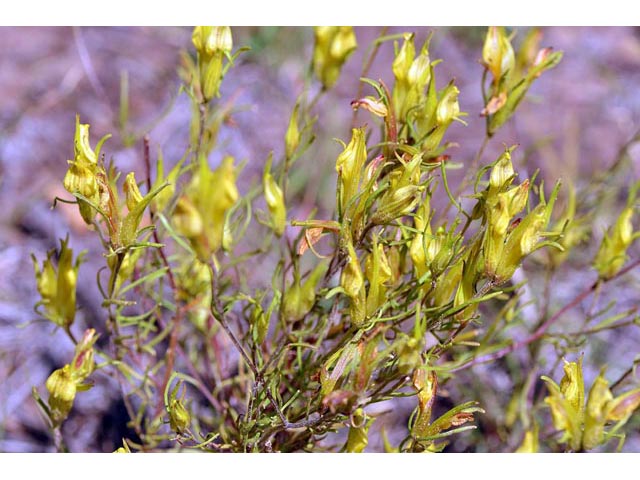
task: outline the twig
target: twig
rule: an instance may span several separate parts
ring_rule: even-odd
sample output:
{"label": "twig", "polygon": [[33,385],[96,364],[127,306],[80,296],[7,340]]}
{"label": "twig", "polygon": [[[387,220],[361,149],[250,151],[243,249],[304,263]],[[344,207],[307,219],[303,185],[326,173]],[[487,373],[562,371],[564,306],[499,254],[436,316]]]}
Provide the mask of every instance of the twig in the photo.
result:
{"label": "twig", "polygon": [[633,373],[638,363],[640,363],[640,359],[636,359],[633,363],[631,367],[627,370],[610,386],[610,390],[612,390],[612,391],[621,385],[622,383],[626,378],[627,377]]}
{"label": "twig", "polygon": [[[449,336],[446,341],[439,345],[435,347],[433,354],[436,355],[440,354],[443,350],[452,344],[455,339],[464,329],[468,325],[469,321],[462,321],[459,325]],[[495,285],[493,281],[488,281],[471,299],[476,299],[481,297],[488,293]]]}
{"label": "twig", "polygon": [[282,412],[277,402],[270,391],[266,386],[264,378],[261,371],[259,371],[255,364],[243,347],[223,315],[224,310],[221,304],[216,291],[216,271],[211,261],[208,265],[210,270],[211,280],[211,304],[210,313],[213,317],[222,327],[230,338],[236,349],[254,375],[254,380],[259,387],[264,387],[264,391],[268,399],[274,408],[285,429],[301,428],[312,424],[305,421],[294,423],[289,422]]}
{"label": "twig", "polygon": [[[178,344],[179,327],[183,316],[182,308],[178,307],[174,316],[171,321],[173,325],[168,348],[165,354],[166,362],[165,374],[159,391],[164,391],[169,380],[175,363],[175,354]],[[152,189],[151,174],[150,147],[150,140],[148,135],[143,136],[143,156],[146,173],[146,182],[149,193]],[[174,276],[163,247],[156,248],[159,254],[162,262],[167,270],[167,278],[175,300],[177,300],[177,286]],[[161,244],[158,234],[157,229],[153,228],[153,233],[154,243]],[[151,222],[154,223],[155,217],[154,211],[150,209],[150,214]],[[158,404],[158,412],[164,407],[164,403]]]}
{"label": "twig", "polygon": [[[208,264],[211,275],[211,305],[210,314],[220,325],[228,335],[236,349],[247,365],[253,374],[255,383],[260,386],[264,386],[265,382],[261,372],[258,369],[253,361],[240,342],[228,323],[223,314],[224,310],[216,291],[216,273],[213,265],[210,263]],[[264,388],[265,393],[272,405],[285,428],[293,428],[282,412],[271,392],[268,388]]]}
{"label": "twig", "polygon": [[53,432],[54,442],[56,449],[58,453],[67,453],[68,449],[64,441],[61,430],[61,428],[58,424],[58,426],[54,427],[52,431]]}
{"label": "twig", "polygon": [[480,364],[491,362],[501,358],[543,337],[548,329],[555,323],[567,312],[579,304],[593,293],[600,283],[608,282],[623,275],[639,265],[640,265],[640,259],[636,259],[609,279],[597,279],[591,286],[584,290],[568,304],[553,315],[528,337],[523,340],[516,342],[493,353],[477,357],[467,363],[452,369],[451,372],[459,371]]}
{"label": "twig", "polygon": [[[146,172],[146,180],[148,191],[149,193],[152,189],[151,174],[149,136],[145,135],[143,139],[143,155]],[[174,293],[176,292],[176,284],[175,279],[164,250],[164,247],[158,247],[157,250],[161,258],[163,264],[167,269],[167,275],[170,286]],[[153,234],[154,242],[159,244],[161,243],[156,229],[154,227]],[[150,210],[151,223],[154,223],[155,219],[155,213],[152,208]]]}
{"label": "twig", "polygon": [[[472,172],[476,172],[481,158],[491,137],[485,135],[484,139],[470,167],[467,167],[466,171],[470,173]],[[462,194],[464,190],[468,185],[470,179],[468,175],[465,175],[461,181],[455,193],[454,198],[458,198]],[[439,217],[440,221],[444,221],[452,205],[452,202],[448,202]],[[470,219],[467,220],[470,222]]]}
{"label": "twig", "polygon": [[196,147],[196,159],[199,159],[201,152],[203,142],[204,132],[206,124],[207,110],[207,104],[201,103],[199,106],[199,128],[198,143]]}

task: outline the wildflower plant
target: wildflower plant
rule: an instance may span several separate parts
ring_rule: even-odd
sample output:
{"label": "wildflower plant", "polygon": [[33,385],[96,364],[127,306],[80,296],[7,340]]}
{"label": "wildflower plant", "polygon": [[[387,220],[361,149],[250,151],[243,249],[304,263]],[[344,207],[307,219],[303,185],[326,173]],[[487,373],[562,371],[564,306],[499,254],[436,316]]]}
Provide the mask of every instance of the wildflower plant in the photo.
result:
{"label": "wildflower plant", "polygon": [[[237,180],[248,169],[217,145],[217,135],[227,113],[221,101],[225,76],[245,49],[236,47],[230,27],[195,27],[190,51],[183,53],[179,73],[191,105],[190,145],[166,175],[161,151],[153,169],[148,139],[142,139],[146,179],[104,163],[107,134],[92,148],[88,125],[76,120],[74,154],[63,183],[82,219],[102,242],[104,262],[95,286],[103,296],[104,330],[89,317],[80,341],[75,335],[84,328],[76,318],[75,289],[83,254],[74,258],[69,237],[62,242],[56,268],[52,251],[42,266],[33,258],[40,300],[37,312],[65,331],[77,349],[69,364],[54,371],[46,382],[47,401],[36,386],[33,392],[55,436],[57,448],[64,450],[63,423],[72,414],[75,394],[89,388],[94,377],[107,374],[118,378],[133,434],[116,451],[196,450],[241,452],[366,451],[385,416],[375,404],[410,396],[414,405],[402,439],[384,440],[386,451],[438,452],[455,439],[471,435],[488,412],[482,396],[454,397],[451,393],[461,372],[482,363],[495,362],[522,348],[538,349],[549,328],[571,307],[638,264],[627,253],[636,236],[632,224],[637,186],[631,187],[626,209],[604,238],[593,263],[598,275],[593,287],[554,314],[550,312],[524,340],[512,336],[514,325],[522,324],[520,294],[523,285],[513,278],[523,264],[545,257],[552,273],[581,240],[574,193],[556,179],[520,178],[513,160],[520,150],[506,145],[498,158],[487,160],[481,154],[487,142],[516,112],[532,83],[561,61],[562,53],[539,47],[540,30],[530,30],[517,53],[505,28],[490,27],[482,47],[484,110],[487,138],[455,191],[447,176],[458,164],[447,133],[454,121],[465,124],[458,85],[441,75],[430,50],[431,35],[419,45],[413,32],[379,37],[371,52],[393,47],[393,87],[367,77],[367,60],[360,79],[370,95],[357,95],[350,107],[366,111],[369,119],[344,134],[335,160],[335,214],[297,218],[289,186],[290,175],[303,165],[317,134],[313,108],[337,82],[358,43],[352,27],[318,27],[306,85],[287,120],[281,158],[272,152],[247,162],[260,165],[261,178],[243,189]],[[544,375],[548,396],[505,424],[507,433],[519,437],[512,450],[565,449],[576,451],[597,448],[620,434],[640,403],[637,386],[615,397],[602,373],[585,399],[581,361],[566,362],[560,386]],[[563,435],[558,441],[544,443],[538,426],[546,421]],[[258,264],[275,264],[266,281],[248,281]],[[523,380],[515,387],[525,398],[533,380]],[[568,194],[573,199],[563,213],[556,206]],[[602,324],[603,330],[624,319],[617,317]],[[220,153],[222,160],[212,167],[212,152]],[[533,365],[522,375],[540,375]],[[95,345],[99,335],[107,347]]]}

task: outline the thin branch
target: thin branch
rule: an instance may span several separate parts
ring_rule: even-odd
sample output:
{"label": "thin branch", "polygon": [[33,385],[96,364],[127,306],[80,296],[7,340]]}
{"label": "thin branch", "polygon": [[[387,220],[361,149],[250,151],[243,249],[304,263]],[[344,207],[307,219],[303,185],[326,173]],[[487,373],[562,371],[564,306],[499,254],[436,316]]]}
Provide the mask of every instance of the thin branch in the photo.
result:
{"label": "thin branch", "polygon": [[633,373],[637,366],[640,362],[640,359],[636,359],[633,363],[631,367],[627,370],[610,386],[610,390],[614,390],[621,385],[624,380],[630,375]]}
{"label": "thin branch", "polygon": [[[466,168],[466,172],[468,172],[461,181],[455,193],[454,198],[458,198],[464,191],[464,190],[469,184],[470,179],[469,174],[478,171],[478,166],[481,158],[487,146],[490,139],[489,135],[485,135],[483,141],[472,162],[471,166]],[[452,205],[452,202],[448,202],[439,217],[441,221],[445,221],[448,213]],[[471,222],[469,218],[467,222]]]}
{"label": "thin branch", "polygon": [[264,391],[268,399],[274,408],[285,429],[299,428],[309,425],[304,422],[290,423],[282,412],[277,402],[270,391],[266,386],[265,381],[263,376],[240,342],[223,315],[224,310],[217,295],[216,280],[216,271],[211,261],[208,265],[210,270],[211,280],[211,292],[212,298],[210,312],[214,319],[218,321],[229,337],[237,350],[253,374],[257,386],[265,387]]}
{"label": "thin branch", "polygon": [[589,287],[584,290],[578,295],[568,304],[553,315],[528,337],[523,340],[516,342],[493,353],[477,357],[467,363],[452,369],[451,372],[459,371],[476,365],[495,361],[543,337],[548,329],[561,318],[567,312],[578,305],[595,291],[600,283],[604,283],[609,282],[621,276],[640,265],[640,259],[636,259],[609,279],[598,279]]}
{"label": "thin branch", "polygon": [[[452,344],[455,339],[470,322],[468,320],[460,323],[456,330],[451,333],[445,342],[437,346],[434,350],[434,356],[439,354]],[[483,296],[489,292],[495,285],[493,281],[488,281],[471,299],[477,299]]]}

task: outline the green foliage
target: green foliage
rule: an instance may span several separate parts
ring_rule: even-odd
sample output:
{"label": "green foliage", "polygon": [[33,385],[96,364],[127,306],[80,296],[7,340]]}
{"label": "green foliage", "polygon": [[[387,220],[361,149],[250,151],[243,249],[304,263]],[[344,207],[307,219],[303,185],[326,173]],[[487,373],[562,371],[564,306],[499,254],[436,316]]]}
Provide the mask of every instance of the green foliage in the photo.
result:
{"label": "green foliage", "polygon": [[[455,120],[464,123],[455,81],[443,82],[429,53],[430,38],[417,48],[412,34],[379,38],[371,56],[394,41],[393,88],[361,76],[372,94],[355,99],[351,106],[369,111],[374,128],[355,126],[336,159],[336,213],[329,218],[294,219],[288,179],[307,160],[305,153],[316,137],[313,108],[339,78],[357,43],[351,27],[318,27],[306,85],[318,88],[315,98],[302,91],[290,117],[281,120],[287,127],[282,158],[267,154],[261,180],[242,190],[236,182],[245,173],[228,154],[213,170],[209,164],[226,106],[219,103],[221,83],[243,49],[234,51],[229,27],[196,27],[192,36],[195,53],[183,53],[180,75],[192,105],[191,146],[165,177],[162,155],[141,185],[130,172],[120,187],[120,172],[99,155],[104,139],[92,150],[88,126],[76,121],[75,151],[63,184],[75,198],[82,219],[100,238],[105,259],[109,287],[96,280],[103,297],[106,348],[95,346],[95,331],[89,328],[80,342],[75,340],[75,288],[79,264],[64,240],[56,272],[51,251],[41,270],[34,259],[42,315],[64,329],[77,347],[74,359],[47,379],[48,401],[33,393],[57,437],[79,391],[88,388],[87,377],[106,374],[118,377],[136,439],[125,439],[118,452],[191,449],[240,452],[337,450],[360,453],[371,444],[379,414],[373,405],[410,395],[416,403],[403,439],[385,444],[386,451],[438,452],[452,439],[471,434],[488,410],[481,395],[466,397],[444,409],[441,399],[456,386],[460,370],[503,358],[520,348],[539,349],[548,330],[568,308],[639,263],[624,264],[636,234],[631,224],[637,186],[630,189],[628,205],[604,239],[593,263],[599,275],[592,286],[559,312],[545,316],[525,341],[512,336],[514,325],[522,324],[521,284],[513,278],[524,262],[542,258],[550,278],[583,238],[573,187],[564,213],[556,207],[566,194],[558,180],[549,195],[536,174],[520,181],[511,157],[518,153],[513,145],[487,166],[478,164],[487,141],[516,111],[532,82],[559,62],[563,54],[539,47],[540,31],[532,30],[516,55],[504,28],[489,28],[482,51],[487,131],[479,153],[454,191],[447,175],[457,166],[448,155],[447,131]],[[511,411],[520,410],[521,428],[516,430],[516,414],[509,414],[504,427],[514,435],[526,435],[518,451],[595,449],[619,433],[640,403],[637,387],[615,398],[601,374],[585,401],[581,363],[567,363],[560,386],[545,376],[549,396],[534,405],[526,401],[539,367],[514,374],[517,389]],[[563,433],[558,441],[543,442],[537,435],[545,422]],[[257,266],[270,261],[276,266],[267,282],[253,275]],[[602,321],[600,329],[617,327],[625,316]],[[486,73],[493,77],[487,94]],[[377,128],[380,141],[370,140]],[[147,147],[145,165],[152,164]]]}

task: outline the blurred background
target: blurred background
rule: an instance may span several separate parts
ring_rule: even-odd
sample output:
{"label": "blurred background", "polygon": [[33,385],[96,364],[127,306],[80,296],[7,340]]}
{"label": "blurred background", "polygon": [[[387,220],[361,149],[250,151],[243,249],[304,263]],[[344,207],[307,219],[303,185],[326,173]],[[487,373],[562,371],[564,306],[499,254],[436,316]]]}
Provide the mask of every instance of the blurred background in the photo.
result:
{"label": "blurred background", "polygon": [[[52,211],[53,197],[68,197],[61,184],[72,154],[75,116],[91,126],[92,145],[107,132],[114,134],[103,149],[122,171],[135,171],[143,178],[142,135],[149,133],[152,151],[162,150],[166,163],[173,164],[181,158],[189,142],[190,104],[185,94],[179,92],[178,66],[181,50],[191,49],[191,28],[57,28],[5,28],[0,28],[0,278],[0,452],[53,452],[52,440],[30,394],[33,386],[42,388],[50,372],[68,361],[73,349],[65,336],[35,314],[32,307],[38,299],[30,254],[41,261],[69,230],[73,251],[97,249],[98,243],[77,214],[77,207],[60,204]],[[481,160],[485,164],[494,160],[506,144],[520,144],[513,160],[523,179],[539,168],[550,186],[559,177],[579,185],[594,175],[605,175],[640,128],[640,28],[544,28],[542,45],[565,51],[559,67],[543,75],[534,85],[518,113],[491,141]],[[239,182],[241,188],[259,181],[266,157],[273,149],[277,159],[284,149],[283,137],[293,107],[304,86],[304,77],[313,48],[313,30],[309,27],[234,27],[234,46],[249,45],[252,51],[242,55],[223,82],[222,101],[233,105],[233,112],[220,134],[218,154],[228,153],[247,164]],[[332,138],[349,140],[353,114],[349,103],[356,98],[363,62],[372,41],[381,33],[379,27],[356,27],[359,48],[348,61],[337,84],[317,107],[317,142],[296,165],[293,174],[290,218],[303,218],[315,207],[319,218],[326,218],[334,207],[335,159],[341,148]],[[461,110],[469,113],[466,126],[454,123],[445,139],[461,145],[449,152],[455,162],[470,164],[484,136],[480,82],[482,68],[479,62],[485,28],[391,27],[386,33],[415,32],[418,46],[432,31],[431,58],[445,60],[435,68],[439,88],[455,77]],[[93,390],[78,397],[65,431],[71,451],[113,451],[128,434],[126,413],[115,383],[103,378]],[[592,359],[608,365],[611,378],[617,378],[640,352],[640,336],[634,332],[611,332],[594,343],[590,371],[584,375],[588,386],[600,368]],[[624,203],[629,183],[640,176],[640,146],[628,145],[625,174],[612,180],[611,216],[593,230],[598,239]],[[101,317],[101,298],[93,279],[102,259],[89,256],[90,262],[80,270],[78,300],[84,320]],[[509,379],[478,367],[472,374],[487,381],[493,396],[482,406],[495,416],[509,399]],[[633,271],[598,300],[603,305],[615,297],[625,309],[639,302],[638,273]],[[555,307],[571,297],[587,283],[584,258],[554,289]],[[127,75],[130,95],[129,128],[139,139],[128,147],[119,125],[119,102],[122,77]],[[393,45],[385,43],[367,75],[392,85]],[[390,436],[404,428],[413,403],[403,402],[382,421]],[[513,446],[502,444],[500,432],[491,432],[491,425],[483,425],[486,451],[511,451]],[[638,421],[630,423],[626,451],[640,451]],[[371,118],[359,112],[355,124],[371,123]],[[380,442],[371,442],[370,451],[380,450]],[[516,39],[523,37],[527,28],[518,28]],[[535,276],[535,265],[525,267]]]}

